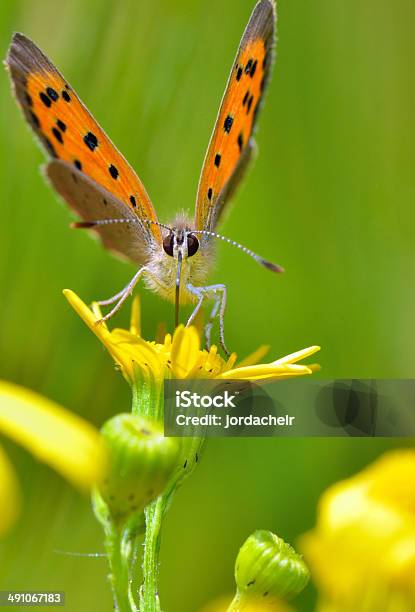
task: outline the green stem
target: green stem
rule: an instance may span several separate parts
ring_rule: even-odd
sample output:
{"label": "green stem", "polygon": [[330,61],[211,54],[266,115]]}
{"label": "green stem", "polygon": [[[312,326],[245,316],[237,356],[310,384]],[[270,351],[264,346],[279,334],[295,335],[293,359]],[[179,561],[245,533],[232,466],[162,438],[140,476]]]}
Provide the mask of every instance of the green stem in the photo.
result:
{"label": "green stem", "polygon": [[140,590],[140,610],[143,612],[161,612],[158,591],[160,537],[163,518],[168,502],[169,494],[164,494],[147,506],[145,510],[146,526],[146,530],[144,543],[143,566],[143,583]]}
{"label": "green stem", "polygon": [[[162,495],[147,506],[144,511],[146,524],[142,568],[142,582],[139,592],[139,612],[161,612],[158,589],[159,577],[159,557],[162,522],[170,503],[175,490],[182,482],[195,468],[199,458],[203,440],[199,438],[184,438],[181,442],[181,447],[176,470]],[[138,367],[135,372],[135,379],[132,385],[133,396],[132,407],[132,413],[141,416],[150,417],[162,423],[164,410],[163,386],[157,379],[155,374],[150,370],[147,374],[147,379],[142,374]],[[137,550],[138,542],[136,539],[135,550]],[[130,558],[130,564],[135,562]]]}
{"label": "green stem", "polygon": [[110,567],[110,579],[114,602],[114,609],[118,612],[130,612],[132,610],[129,599],[129,579],[128,560],[123,556],[122,537],[122,532],[111,525],[107,525],[105,543]]}

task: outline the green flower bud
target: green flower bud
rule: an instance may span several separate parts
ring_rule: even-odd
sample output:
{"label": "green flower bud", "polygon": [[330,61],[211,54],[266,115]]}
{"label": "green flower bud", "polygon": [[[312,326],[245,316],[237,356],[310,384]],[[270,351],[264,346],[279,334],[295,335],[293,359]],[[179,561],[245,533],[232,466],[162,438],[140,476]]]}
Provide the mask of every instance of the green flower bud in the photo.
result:
{"label": "green flower bud", "polygon": [[157,422],[149,419],[131,414],[119,414],[105,423],[101,431],[108,450],[109,458],[107,471],[99,487],[99,492],[108,509],[113,520],[117,523],[123,522],[132,516],[142,512],[145,506],[162,492],[168,481],[175,467],[179,448],[176,439],[164,437],[163,430]]}
{"label": "green flower bud", "polygon": [[309,571],[301,557],[292,547],[270,531],[258,530],[253,533],[245,542],[241,548],[237,557],[235,567],[235,578],[237,586],[237,599],[254,598],[252,599],[275,598],[290,600],[300,593],[307,584],[310,576]]}

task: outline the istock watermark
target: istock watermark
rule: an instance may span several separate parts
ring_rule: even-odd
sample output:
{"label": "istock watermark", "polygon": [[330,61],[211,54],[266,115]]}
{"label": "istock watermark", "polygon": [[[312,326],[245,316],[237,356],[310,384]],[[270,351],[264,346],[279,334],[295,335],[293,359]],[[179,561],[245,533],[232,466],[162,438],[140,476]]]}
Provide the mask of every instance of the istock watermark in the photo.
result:
{"label": "istock watermark", "polygon": [[306,437],[329,436],[366,437],[415,437],[415,380],[371,380],[365,379],[335,380],[293,379],[261,385],[247,381],[183,380],[165,380],[164,405],[164,425],[165,435],[174,437],[205,436],[239,437],[254,436]]}
{"label": "istock watermark", "polygon": [[223,394],[213,395],[202,395],[199,393],[186,390],[182,391],[178,390],[176,392],[176,408],[188,408],[192,407],[197,408],[209,408],[213,407],[218,408],[236,408],[234,401],[239,391],[236,391],[234,395],[232,395],[226,390]]}

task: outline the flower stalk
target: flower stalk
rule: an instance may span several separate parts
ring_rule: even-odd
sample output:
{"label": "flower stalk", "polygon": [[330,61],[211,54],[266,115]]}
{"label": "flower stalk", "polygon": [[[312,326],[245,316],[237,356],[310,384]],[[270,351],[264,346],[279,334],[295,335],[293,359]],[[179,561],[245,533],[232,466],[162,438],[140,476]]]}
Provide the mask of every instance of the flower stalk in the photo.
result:
{"label": "flower stalk", "polygon": [[161,532],[163,517],[168,504],[168,499],[166,495],[163,495],[146,507],[145,512],[146,530],[144,543],[143,564],[143,582],[140,588],[140,610],[151,612],[161,612],[158,590],[159,572],[159,555],[161,536]]}
{"label": "flower stalk", "polygon": [[124,536],[122,530],[117,529],[115,525],[109,524],[105,531],[105,547],[107,552],[110,569],[110,581],[112,590],[115,609],[119,612],[128,612],[137,611],[136,606],[132,607],[129,595],[130,591],[129,585],[130,581],[129,574],[129,560],[125,553],[123,542]]}

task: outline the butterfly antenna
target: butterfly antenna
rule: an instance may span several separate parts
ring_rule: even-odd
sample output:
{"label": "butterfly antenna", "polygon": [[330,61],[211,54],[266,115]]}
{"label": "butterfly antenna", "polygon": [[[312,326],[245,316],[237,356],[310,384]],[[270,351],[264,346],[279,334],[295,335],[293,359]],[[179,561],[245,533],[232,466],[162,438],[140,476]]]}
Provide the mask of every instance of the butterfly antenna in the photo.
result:
{"label": "butterfly antenna", "polygon": [[[191,234],[198,234],[217,238],[237,248],[254,259],[258,263],[267,269],[277,273],[282,273],[285,271],[283,267],[266,260],[251,250],[237,242],[218,233],[206,230],[192,230]],[[121,219],[106,219],[91,221],[75,222],[71,224],[71,228],[82,228],[86,229],[100,226],[120,223],[135,224],[139,224],[141,220],[123,218]],[[172,228],[159,222],[148,219],[142,219],[146,223],[156,225],[171,232]],[[178,267],[178,276],[176,280],[176,292],[180,291],[180,277],[179,272],[181,269],[181,261]],[[178,312],[178,307],[176,304],[176,309]],[[178,316],[176,311],[176,321]]]}
{"label": "butterfly antenna", "polygon": [[[74,228],[88,229],[97,226],[102,226],[107,225],[124,223],[129,224],[140,224],[141,220],[130,219],[128,218],[119,218],[117,219],[104,219],[87,221],[77,222],[71,223],[71,227]],[[143,219],[142,221],[146,223],[153,224],[165,229],[171,232],[172,231],[170,227],[157,221],[158,222],[148,219]]]}
{"label": "butterfly antenna", "polygon": [[276,273],[282,273],[285,271],[284,268],[279,265],[266,260],[251,250],[244,246],[218,233],[206,230],[195,230],[190,233],[195,234],[199,234],[203,235],[217,238],[241,250],[245,253],[251,257],[258,263],[267,269],[272,271]]}
{"label": "butterfly antenna", "polygon": [[150,224],[156,225],[171,232],[172,232],[172,228],[160,222],[149,219],[143,219],[144,222]]}

